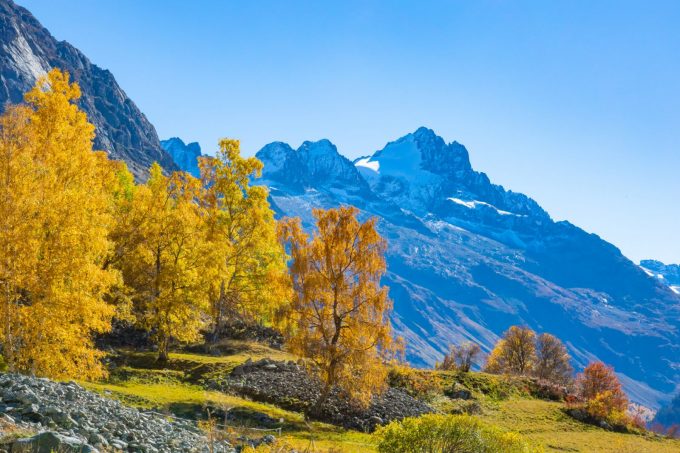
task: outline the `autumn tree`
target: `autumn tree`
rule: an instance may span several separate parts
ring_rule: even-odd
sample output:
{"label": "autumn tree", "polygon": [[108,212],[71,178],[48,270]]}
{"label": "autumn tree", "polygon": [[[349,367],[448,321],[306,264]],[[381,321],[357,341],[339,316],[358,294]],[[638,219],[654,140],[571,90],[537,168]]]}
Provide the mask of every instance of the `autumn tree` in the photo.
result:
{"label": "autumn tree", "polygon": [[4,358],[11,370],[58,378],[97,378],[105,374],[100,362],[101,353],[94,348],[92,335],[109,330],[114,308],[103,299],[109,288],[120,280],[118,272],[103,265],[112,245],[107,234],[113,222],[111,189],[115,184],[115,167],[103,152],[92,152],[94,128],[75,104],[80,95],[78,86],[69,82],[69,74],[54,70],[37,81],[36,86],[25,95],[26,106],[10,107],[0,119],[0,280],[2,299],[0,306],[0,340]]}
{"label": "autumn tree", "polygon": [[449,353],[445,355],[441,363],[436,364],[435,368],[440,370],[449,371],[456,371],[469,372],[472,365],[481,352],[481,348],[478,344],[471,342],[465,342],[460,345],[452,345],[450,348]]}
{"label": "autumn tree", "polygon": [[571,358],[565,346],[559,339],[552,335],[547,333],[543,333],[538,336],[536,340],[536,361],[534,367],[534,375],[538,378],[561,384],[566,384],[572,381],[573,368],[570,363]]}
{"label": "autumn tree", "polygon": [[279,233],[281,239],[287,246],[291,257],[290,270],[294,291],[292,302],[285,313],[287,338],[291,351],[309,359],[315,372],[323,384],[321,394],[310,412],[320,411],[334,386],[342,389],[357,403],[367,405],[372,396],[385,388],[387,372],[384,360],[394,352],[397,343],[393,340],[388,316],[392,307],[387,288],[379,284],[386,268],[384,256],[387,244],[375,229],[375,218],[360,223],[356,217],[358,210],[353,207],[341,207],[337,209],[312,211],[316,221],[316,230],[311,237],[304,233],[299,219],[286,219],[281,222]]}
{"label": "autumn tree", "polygon": [[506,331],[501,339],[497,343],[487,359],[485,370],[491,373],[502,373],[518,375],[527,375],[531,373],[536,361],[536,335],[534,331],[526,327],[513,326]]}
{"label": "autumn tree", "polygon": [[274,215],[267,200],[268,192],[264,186],[254,186],[250,184],[251,178],[259,177],[262,169],[262,163],[255,157],[241,158],[239,140],[222,139],[219,144],[219,149],[215,157],[202,157],[199,162],[203,190],[200,200],[203,218],[206,223],[206,234],[213,257],[210,268],[205,271],[210,273],[210,302],[213,327],[213,339],[216,339],[226,319],[230,317],[253,320],[270,320],[276,307],[287,298],[288,283],[285,254],[277,238]]}
{"label": "autumn tree", "polygon": [[628,404],[628,399],[622,388],[621,384],[615,373],[613,368],[601,362],[592,362],[578,376],[576,381],[578,396],[585,401],[586,406],[586,410],[591,416],[601,419],[620,419],[624,417]]}
{"label": "autumn tree", "polygon": [[151,332],[158,347],[158,359],[162,362],[168,359],[170,342],[172,338],[184,342],[200,340],[200,330],[203,326],[203,316],[208,309],[207,277],[204,272],[210,257],[209,248],[202,230],[203,224],[196,201],[199,191],[199,181],[186,173],[178,172],[166,177],[157,163],[152,165],[148,182],[135,188],[130,200],[126,223],[129,229],[121,232],[118,239],[126,249],[120,262],[126,284],[133,292],[134,311],[139,325]]}

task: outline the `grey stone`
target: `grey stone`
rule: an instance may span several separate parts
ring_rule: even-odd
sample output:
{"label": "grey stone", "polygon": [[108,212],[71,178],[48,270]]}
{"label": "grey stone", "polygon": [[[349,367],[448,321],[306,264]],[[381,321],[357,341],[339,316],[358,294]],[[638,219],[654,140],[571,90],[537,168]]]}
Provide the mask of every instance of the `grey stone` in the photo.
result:
{"label": "grey stone", "polygon": [[53,432],[44,432],[31,437],[16,440],[12,445],[12,453],[50,453],[54,452],[67,453],[98,453],[97,449],[75,437],[69,437]]}

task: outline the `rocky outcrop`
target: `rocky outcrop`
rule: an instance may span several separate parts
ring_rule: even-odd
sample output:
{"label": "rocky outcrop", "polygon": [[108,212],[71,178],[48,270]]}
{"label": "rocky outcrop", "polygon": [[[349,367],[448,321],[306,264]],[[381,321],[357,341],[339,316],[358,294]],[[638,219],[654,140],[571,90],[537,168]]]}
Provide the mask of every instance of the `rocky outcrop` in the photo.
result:
{"label": "rocky outcrop", "polygon": [[[221,390],[247,396],[255,400],[271,403],[294,411],[306,411],[319,397],[321,389],[320,383],[309,375],[302,367],[294,362],[283,362],[264,359],[255,362],[249,361],[235,368],[229,376],[220,381],[214,381],[208,386]],[[348,428],[366,431],[373,431],[377,426],[407,417],[417,416],[434,411],[431,407],[400,389],[388,388],[386,392],[373,399],[369,407],[365,409],[356,406],[338,389],[334,389],[328,401],[321,410],[320,420]]]}
{"label": "rocky outcrop", "polygon": [[[206,452],[211,451],[229,453],[235,451],[226,443],[216,443],[210,451],[206,438],[193,422],[187,421],[170,422],[167,417],[127,407],[118,402],[87,391],[75,383],[58,383],[48,380],[13,374],[1,374],[0,379],[0,413],[4,424],[10,421],[24,428],[36,431],[39,435],[16,443],[17,451],[81,451],[170,452]],[[29,449],[42,446],[46,449]]]}
{"label": "rocky outcrop", "polygon": [[271,143],[258,152],[257,157],[264,163],[269,178],[297,190],[303,190],[321,185],[331,189],[360,193],[366,196],[370,194],[370,189],[351,161],[339,154],[336,147],[329,141],[324,139],[316,142],[306,141],[295,151],[286,143],[277,142]]}
{"label": "rocky outcrop", "polygon": [[0,0],[0,112],[9,103],[20,103],[24,93],[33,86],[37,78],[54,68],[65,69],[80,86],[82,94],[79,104],[96,128],[95,148],[107,151],[112,158],[126,161],[134,175],[140,179],[144,179],[150,165],[156,161],[167,170],[174,170],[178,168],[167,153],[162,149],[155,129],[145,116],[119,86],[112,73],[93,64],[77,49],[65,41],[58,41],[25,9],[8,0]]}
{"label": "rocky outcrop", "polygon": [[649,274],[665,284],[669,285],[676,293],[680,294],[680,264],[665,264],[657,260],[642,260],[639,265]]}

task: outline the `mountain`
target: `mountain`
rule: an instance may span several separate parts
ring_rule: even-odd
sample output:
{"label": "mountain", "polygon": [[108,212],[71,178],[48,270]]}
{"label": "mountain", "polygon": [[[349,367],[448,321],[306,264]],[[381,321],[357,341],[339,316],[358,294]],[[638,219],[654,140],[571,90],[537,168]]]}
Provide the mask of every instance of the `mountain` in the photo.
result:
{"label": "mountain", "polygon": [[181,170],[189,173],[198,178],[200,174],[198,163],[198,158],[202,155],[200,145],[196,142],[185,144],[180,138],[174,137],[167,140],[163,140],[160,142],[161,146],[172,158],[175,163]]}
{"label": "mountain", "polygon": [[134,103],[119,86],[111,72],[94,65],[77,49],[65,41],[58,41],[25,9],[8,0],[0,0],[0,112],[9,103],[22,103],[24,93],[33,86],[37,78],[54,68],[65,69],[80,86],[82,94],[79,104],[96,128],[95,148],[108,151],[112,158],[125,160],[136,177],[143,179],[150,165],[156,160],[167,170],[178,169],[171,157],[162,149],[155,129]]}
{"label": "mountain", "polygon": [[487,352],[506,328],[517,323],[559,336],[569,348],[578,369],[595,359],[614,365],[633,400],[654,408],[667,399],[680,379],[680,297],[621,254],[615,246],[565,221],[555,222],[533,199],[491,183],[487,175],[472,168],[467,149],[457,142],[447,143],[430,129],[421,128],[352,163],[328,141],[306,142],[296,150],[279,141],[266,146],[256,154],[265,164],[261,183],[269,186],[271,203],[278,216],[300,216],[308,229],[312,227],[311,209],[349,204],[359,207],[362,217],[377,216],[379,230],[389,243],[387,254],[388,270],[384,280],[394,301],[393,321],[396,331],[407,339],[407,359],[416,366],[427,366],[440,359],[451,343],[469,340],[478,342]]}
{"label": "mountain", "polygon": [[680,265],[676,264],[669,264],[667,265],[659,261],[653,260],[642,260],[640,263],[640,267],[651,276],[659,279],[659,281],[669,286],[671,290],[680,295]]}

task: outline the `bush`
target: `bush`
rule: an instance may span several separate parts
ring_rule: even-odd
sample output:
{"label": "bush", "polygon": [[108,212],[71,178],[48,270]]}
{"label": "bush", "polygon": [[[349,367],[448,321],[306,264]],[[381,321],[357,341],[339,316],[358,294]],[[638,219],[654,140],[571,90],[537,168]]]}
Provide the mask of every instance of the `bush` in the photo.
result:
{"label": "bush", "polygon": [[379,438],[378,451],[382,453],[521,453],[536,452],[522,438],[519,434],[502,431],[468,415],[442,415],[431,414],[416,418],[408,418],[398,422],[393,422],[379,430],[376,434]]}
{"label": "bush", "polygon": [[442,384],[438,377],[433,373],[420,370],[416,370],[407,366],[398,365],[393,367],[389,370],[388,377],[388,384],[392,387],[402,389],[413,397],[425,400],[429,400],[435,395],[442,392]]}
{"label": "bush", "polygon": [[601,362],[593,362],[587,366],[577,379],[577,385],[578,397],[585,402],[583,408],[588,415],[595,420],[602,421],[614,426],[626,426],[632,423],[627,415],[628,399],[622,388],[621,384],[613,369]]}

